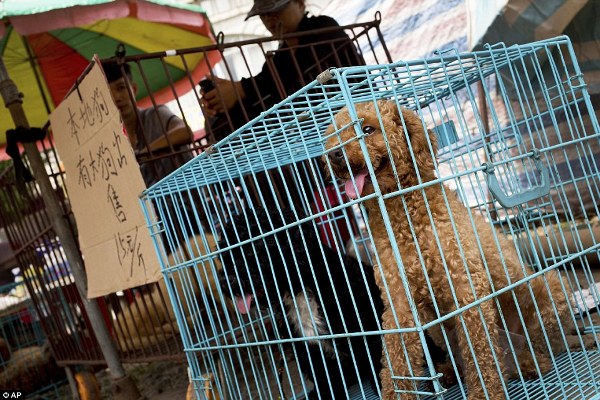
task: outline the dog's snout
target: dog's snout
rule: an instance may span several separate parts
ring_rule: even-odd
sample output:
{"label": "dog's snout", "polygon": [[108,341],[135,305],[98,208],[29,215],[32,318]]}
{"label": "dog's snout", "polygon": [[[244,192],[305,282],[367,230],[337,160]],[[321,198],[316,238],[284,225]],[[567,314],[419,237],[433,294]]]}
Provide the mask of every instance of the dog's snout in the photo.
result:
{"label": "dog's snout", "polygon": [[342,149],[337,149],[332,151],[329,154],[329,158],[331,162],[337,165],[343,164],[344,160],[344,154]]}

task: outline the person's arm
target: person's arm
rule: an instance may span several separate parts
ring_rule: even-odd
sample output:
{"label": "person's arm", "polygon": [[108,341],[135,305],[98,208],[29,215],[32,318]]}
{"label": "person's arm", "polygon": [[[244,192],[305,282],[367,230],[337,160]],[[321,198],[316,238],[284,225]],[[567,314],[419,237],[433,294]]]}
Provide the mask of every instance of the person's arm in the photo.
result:
{"label": "person's arm", "polygon": [[149,143],[149,147],[151,151],[156,151],[164,149],[169,147],[169,144],[175,147],[181,145],[190,144],[193,140],[193,135],[189,127],[185,126],[185,124],[180,120],[181,124],[171,129],[164,135]]}
{"label": "person's arm", "polygon": [[275,82],[268,67],[265,62],[261,72],[250,78],[243,78],[239,81],[232,81],[216,77],[211,77],[216,88],[206,92],[202,92],[202,104],[207,116],[214,117],[218,114],[231,111],[236,105],[240,106],[240,116],[243,115],[242,106],[245,111],[249,119],[253,118],[258,112],[269,107],[280,100]]}
{"label": "person's arm", "polygon": [[[165,106],[161,106],[156,111],[154,118],[157,124],[164,123],[164,133],[162,129],[159,130],[160,134],[153,138],[149,138],[148,147],[151,152],[158,151],[165,149],[168,149],[170,145],[174,147],[189,144],[193,141],[193,134],[190,128],[185,124],[183,120],[174,114]],[[144,150],[141,154],[146,153]]]}

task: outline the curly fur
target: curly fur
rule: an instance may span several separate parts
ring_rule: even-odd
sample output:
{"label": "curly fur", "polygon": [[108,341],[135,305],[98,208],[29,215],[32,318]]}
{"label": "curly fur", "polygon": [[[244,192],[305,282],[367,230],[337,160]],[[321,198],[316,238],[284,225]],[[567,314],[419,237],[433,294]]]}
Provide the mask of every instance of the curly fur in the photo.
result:
{"label": "curly fur", "polygon": [[[477,299],[492,293],[488,271],[495,291],[533,272],[520,262],[513,243],[501,235],[496,235],[484,217],[471,214],[455,193],[439,184],[433,184],[417,190],[411,188],[435,179],[435,157],[437,146],[435,134],[425,129],[421,120],[413,111],[403,109],[400,114],[394,101],[355,104],[358,119],[363,119],[364,139],[359,139],[353,126],[336,133],[336,127],[350,126],[351,119],[346,108],[340,111],[326,133],[326,144],[328,163],[337,177],[346,181],[346,192],[359,197],[378,192],[384,195],[408,189],[404,194],[387,197],[382,208],[377,198],[365,200],[372,235],[381,265],[375,268],[376,280],[381,287],[385,281],[391,294],[384,296],[383,328],[388,329],[414,327],[415,323],[392,250],[397,246],[421,323],[429,322],[441,317],[434,312],[433,297],[442,315],[471,304]],[[560,320],[568,310],[558,274],[552,271],[499,296],[500,308],[511,332],[522,333],[526,329],[533,344],[533,355],[527,347],[518,357],[521,372],[526,376],[537,376],[534,358],[544,374],[552,367],[542,329],[552,338],[560,335]],[[456,332],[459,356],[462,360],[469,399],[485,399],[484,386],[490,399],[505,398],[502,382],[504,376],[503,353],[498,344],[499,312],[493,301],[485,301],[478,307],[469,308],[444,323],[445,328]],[[415,383],[405,379],[393,382],[392,376],[421,376],[423,372],[419,362],[422,347],[416,332],[402,335],[390,334],[383,336],[390,360],[383,356],[381,376],[383,399],[397,398],[393,387],[406,391],[415,391]],[[375,182],[368,172],[364,154],[360,145],[363,140],[374,172]],[[429,331],[438,345],[444,345],[440,328]],[[388,216],[394,236],[389,236],[384,223],[383,214]],[[517,312],[518,306],[527,325],[522,327]],[[425,272],[429,279],[433,293],[427,287]],[[555,301],[559,319],[553,308],[551,298]],[[485,332],[486,327],[491,339],[491,348]],[[500,362],[495,364],[492,349]],[[457,294],[454,300],[450,286]],[[406,358],[402,341],[408,353]],[[536,313],[535,304],[542,316]],[[403,398],[415,398],[408,394]]]}
{"label": "curly fur", "polygon": [[263,209],[249,209],[243,214],[237,215],[224,227],[218,248],[234,247],[222,253],[223,272],[220,277],[223,292],[234,300],[240,313],[245,314],[254,306],[271,310],[279,338],[311,338],[306,341],[292,342],[300,369],[316,386],[308,397],[327,399],[347,398],[346,389],[361,380],[369,379],[377,392],[376,376],[379,372],[382,341],[379,335],[354,336],[336,339],[313,339],[323,334],[340,334],[380,330],[380,316],[383,309],[383,303],[370,266],[363,266],[353,258],[342,255],[320,243],[312,223],[292,227],[236,247],[239,243],[293,223],[299,219],[289,210],[268,212]]}

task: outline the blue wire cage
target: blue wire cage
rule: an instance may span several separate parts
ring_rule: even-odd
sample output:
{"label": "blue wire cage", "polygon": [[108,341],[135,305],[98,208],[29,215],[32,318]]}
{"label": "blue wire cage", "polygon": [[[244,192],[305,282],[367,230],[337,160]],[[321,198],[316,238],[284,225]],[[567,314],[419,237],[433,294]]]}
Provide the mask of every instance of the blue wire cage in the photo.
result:
{"label": "blue wire cage", "polygon": [[[199,398],[438,398],[585,399],[600,398],[600,356],[595,330],[600,320],[598,277],[600,128],[568,37],[508,47],[499,44],[471,54],[443,50],[431,59],[324,71],[319,78],[212,147],[143,193],[141,201],[180,329],[196,393]],[[205,230],[198,235],[192,227],[202,222]]]}

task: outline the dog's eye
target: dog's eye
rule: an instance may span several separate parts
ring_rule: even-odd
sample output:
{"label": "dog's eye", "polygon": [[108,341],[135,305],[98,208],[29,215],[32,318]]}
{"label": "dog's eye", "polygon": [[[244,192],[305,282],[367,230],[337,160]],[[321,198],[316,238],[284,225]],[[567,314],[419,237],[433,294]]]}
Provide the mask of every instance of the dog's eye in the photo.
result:
{"label": "dog's eye", "polygon": [[366,125],[362,127],[362,129],[363,133],[367,135],[374,133],[376,129],[372,126],[368,125]]}

